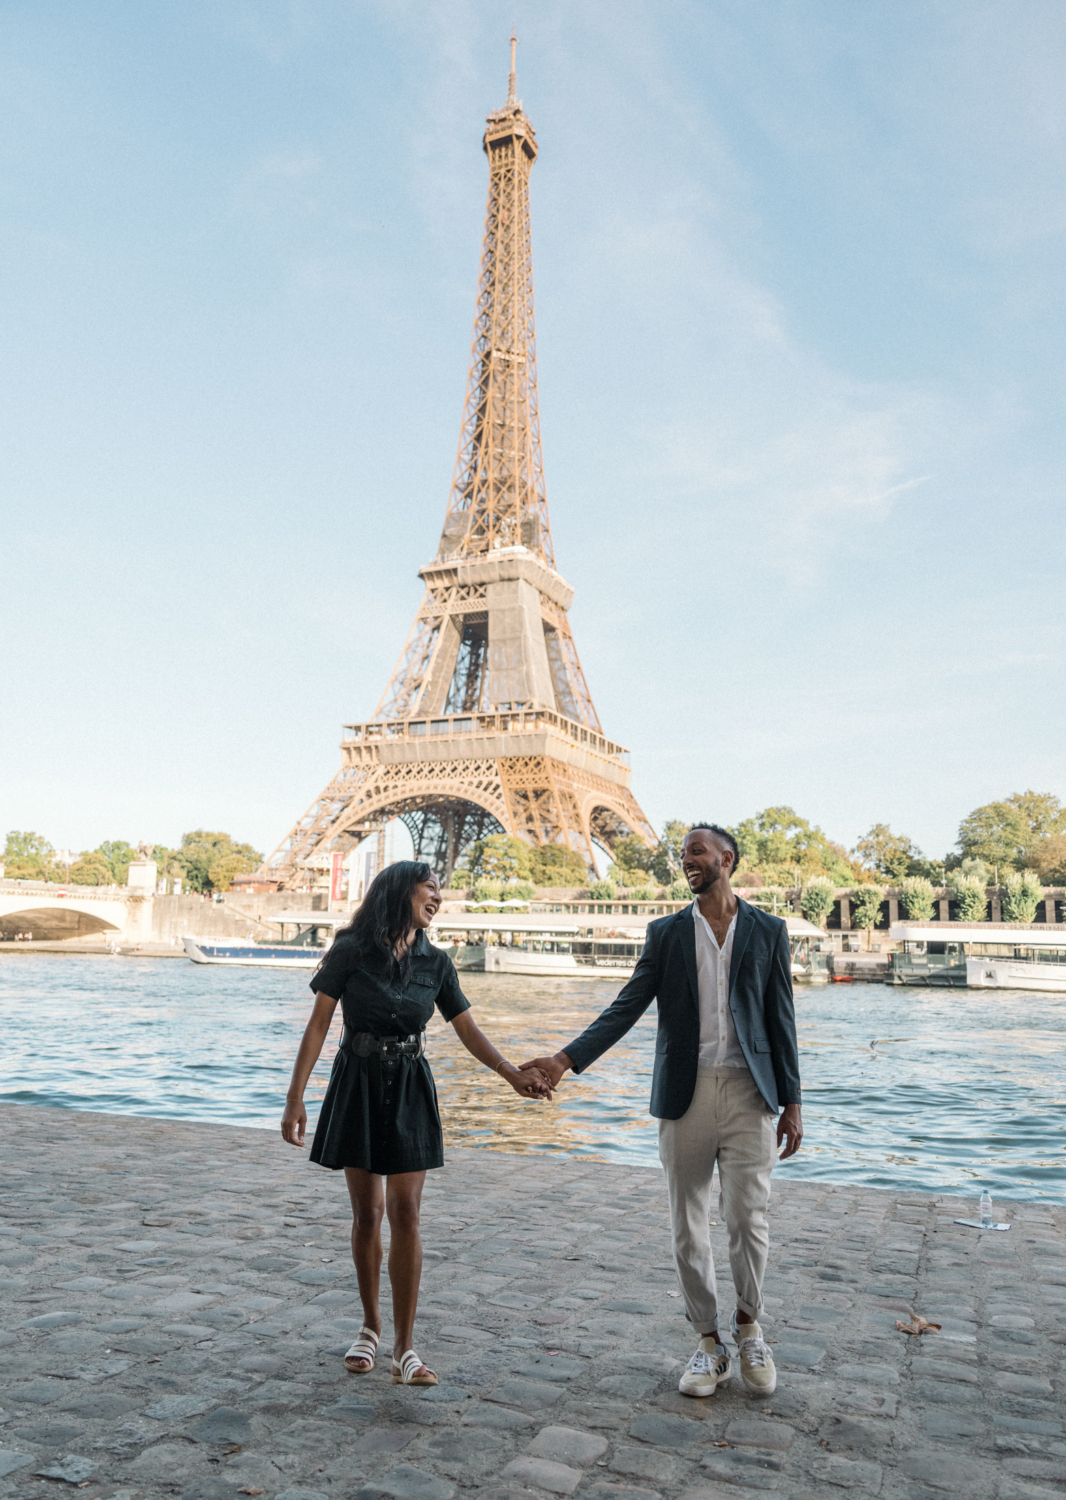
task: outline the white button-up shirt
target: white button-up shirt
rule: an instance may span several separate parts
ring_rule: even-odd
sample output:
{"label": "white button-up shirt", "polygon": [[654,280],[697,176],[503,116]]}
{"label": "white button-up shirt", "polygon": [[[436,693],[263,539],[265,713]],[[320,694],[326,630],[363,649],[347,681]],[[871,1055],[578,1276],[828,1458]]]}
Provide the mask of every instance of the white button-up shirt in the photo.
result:
{"label": "white button-up shirt", "polygon": [[698,1067],[705,1068],[720,1066],[746,1068],[747,1064],[738,1041],[729,1005],[730,970],[732,949],[736,925],[736,914],[730,924],[724,942],[720,948],[712,928],[699,910],[698,900],[691,905],[694,922],[700,1022]]}

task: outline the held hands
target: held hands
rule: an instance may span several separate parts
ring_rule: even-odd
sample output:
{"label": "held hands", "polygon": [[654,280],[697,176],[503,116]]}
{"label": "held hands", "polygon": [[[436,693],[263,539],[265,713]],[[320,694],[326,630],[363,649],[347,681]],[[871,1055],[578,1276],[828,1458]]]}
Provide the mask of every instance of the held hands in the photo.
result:
{"label": "held hands", "polygon": [[539,1068],[526,1063],[519,1069],[508,1063],[501,1063],[496,1071],[521,1096],[532,1099],[552,1099],[552,1088],[548,1076]]}
{"label": "held hands", "polygon": [[306,1111],[302,1099],[298,1101],[287,1099],[281,1123],[282,1138],[289,1144],[302,1148],[305,1142],[305,1134],[307,1119]]}
{"label": "held hands", "polygon": [[552,1092],[557,1088],[565,1072],[572,1066],[570,1058],[563,1051],[551,1057],[540,1057],[522,1064],[522,1069],[534,1069],[539,1071],[546,1079]]}
{"label": "held hands", "polygon": [[779,1152],[779,1160],[788,1159],[799,1150],[803,1135],[803,1130],[800,1105],[796,1103],[787,1104],[777,1122],[776,1133],[778,1147],[785,1141],[785,1149]]}

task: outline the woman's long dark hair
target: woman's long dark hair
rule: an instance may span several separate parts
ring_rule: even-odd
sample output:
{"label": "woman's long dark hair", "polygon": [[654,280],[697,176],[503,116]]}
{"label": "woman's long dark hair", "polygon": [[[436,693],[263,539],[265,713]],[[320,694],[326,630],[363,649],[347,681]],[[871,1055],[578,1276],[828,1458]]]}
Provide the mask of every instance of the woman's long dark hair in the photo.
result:
{"label": "woman's long dark hair", "polygon": [[345,939],[355,943],[363,960],[384,960],[391,970],[398,966],[406,973],[410,967],[410,950],[406,949],[398,962],[395,956],[396,947],[405,940],[413,925],[411,899],[415,886],[433,878],[433,871],[427,863],[419,861],[400,861],[387,867],[377,874],[366,891],[362,902],[349,924],[337,930],[336,940]]}

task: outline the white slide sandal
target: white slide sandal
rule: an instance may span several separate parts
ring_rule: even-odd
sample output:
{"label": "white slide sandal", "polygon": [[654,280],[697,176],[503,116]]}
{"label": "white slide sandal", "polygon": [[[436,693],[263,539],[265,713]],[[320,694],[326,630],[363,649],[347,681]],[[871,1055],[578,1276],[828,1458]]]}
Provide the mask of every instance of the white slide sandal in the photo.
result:
{"label": "white slide sandal", "polygon": [[[373,1368],[380,1335],[367,1328],[363,1327],[344,1357],[344,1364],[349,1373],[361,1374],[370,1372]],[[351,1361],[362,1361],[360,1365]]]}
{"label": "white slide sandal", "polygon": [[423,1368],[423,1363],[414,1350],[407,1350],[399,1361],[392,1359],[392,1383],[419,1386],[434,1386],[438,1384],[437,1374],[427,1369],[425,1374],[419,1375],[418,1371]]}

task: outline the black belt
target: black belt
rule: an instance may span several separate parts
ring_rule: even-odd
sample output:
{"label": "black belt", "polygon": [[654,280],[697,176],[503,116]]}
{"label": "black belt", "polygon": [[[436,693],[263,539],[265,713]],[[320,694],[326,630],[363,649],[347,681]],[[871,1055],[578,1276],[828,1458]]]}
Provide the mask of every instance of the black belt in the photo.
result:
{"label": "black belt", "polygon": [[346,1026],[343,1030],[340,1047],[362,1058],[378,1053],[384,1057],[403,1056],[418,1056],[423,1054],[425,1049],[425,1032],[415,1033],[405,1038],[379,1038],[367,1033],[352,1033]]}

